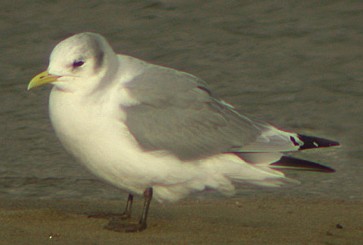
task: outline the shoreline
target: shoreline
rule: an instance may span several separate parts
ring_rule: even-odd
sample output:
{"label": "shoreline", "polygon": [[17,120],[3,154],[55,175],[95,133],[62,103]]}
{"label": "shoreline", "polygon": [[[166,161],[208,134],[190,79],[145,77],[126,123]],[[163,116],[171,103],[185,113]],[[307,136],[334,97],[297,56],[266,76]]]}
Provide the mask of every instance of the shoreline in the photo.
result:
{"label": "shoreline", "polygon": [[[249,197],[212,200],[195,200],[189,199],[176,203],[166,204],[152,203],[148,220],[148,227],[145,231],[137,233],[122,233],[105,230],[103,226],[109,221],[105,218],[89,218],[88,214],[107,213],[122,213],[124,206],[124,201],[74,200],[0,200],[0,207],[0,235],[7,244],[48,244],[52,240],[62,244],[112,244],[118,242],[126,242],[130,244],[138,244],[142,243],[153,244],[223,244],[359,244],[363,239],[363,201],[291,198],[267,197]],[[133,211],[134,220],[138,216],[143,202],[139,198],[135,203]]]}

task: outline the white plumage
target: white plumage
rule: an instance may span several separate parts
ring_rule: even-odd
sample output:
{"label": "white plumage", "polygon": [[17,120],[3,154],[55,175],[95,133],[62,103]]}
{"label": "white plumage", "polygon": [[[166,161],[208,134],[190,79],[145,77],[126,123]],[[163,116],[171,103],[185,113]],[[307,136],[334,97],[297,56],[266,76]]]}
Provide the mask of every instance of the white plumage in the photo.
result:
{"label": "white plumage", "polygon": [[267,124],[254,122],[236,112],[233,107],[215,97],[203,81],[189,74],[158,66],[124,55],[116,55],[105,39],[100,35],[92,33],[81,33],[64,40],[56,46],[51,55],[48,70],[34,78],[29,85],[29,89],[49,82],[53,84],[49,104],[51,120],[57,135],[65,148],[93,173],[102,179],[133,194],[142,194],[146,188],[153,188],[154,197],[160,201],[176,201],[195,191],[201,191],[207,188],[215,189],[226,195],[231,195],[235,191],[233,182],[243,182],[266,186],[278,186],[287,180],[283,173],[274,169],[278,164],[270,165],[280,159],[284,152],[295,151],[304,148],[320,147],[336,145],[336,142],[303,136],[305,143],[300,135],[279,130]]}

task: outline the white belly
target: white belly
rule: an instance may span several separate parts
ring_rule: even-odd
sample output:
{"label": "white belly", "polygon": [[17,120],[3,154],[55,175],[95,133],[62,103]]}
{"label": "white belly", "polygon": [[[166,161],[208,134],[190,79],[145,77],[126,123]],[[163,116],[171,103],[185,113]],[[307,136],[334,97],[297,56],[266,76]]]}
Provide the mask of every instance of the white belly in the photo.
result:
{"label": "white belly", "polygon": [[71,153],[74,157],[89,169],[96,175],[118,187],[127,189],[136,192],[142,192],[145,187],[146,181],[140,181],[139,175],[143,173],[142,163],[137,160],[137,155],[140,154],[140,150],[122,122],[117,118],[110,117],[112,108],[106,108],[108,103],[102,103],[102,108],[96,104],[90,101],[82,100],[82,98],[71,93],[63,92],[53,89],[50,98],[50,117],[54,128],[57,135],[67,151]]}
{"label": "white belly", "polygon": [[[75,96],[71,93],[63,92],[53,89],[50,98],[50,116],[53,126],[58,137],[68,152],[97,176],[122,189],[136,193],[141,194],[145,188],[159,185],[166,186],[170,185],[174,186],[179,183],[184,183],[195,176],[198,172],[193,164],[182,163],[174,157],[156,152],[144,152],[139,146],[122,121],[123,116],[122,112],[117,103],[108,103],[105,100],[98,104],[84,99],[80,96]],[[112,108],[113,104],[118,107]]]}

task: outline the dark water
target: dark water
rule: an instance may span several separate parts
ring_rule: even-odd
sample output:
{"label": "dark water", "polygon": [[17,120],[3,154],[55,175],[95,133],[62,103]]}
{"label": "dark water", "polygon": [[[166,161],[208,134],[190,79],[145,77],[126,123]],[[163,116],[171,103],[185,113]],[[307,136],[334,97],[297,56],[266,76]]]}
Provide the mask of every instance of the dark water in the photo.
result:
{"label": "dark water", "polygon": [[206,80],[216,93],[248,115],[266,120],[276,125],[303,133],[336,139],[342,143],[342,148],[299,153],[298,156],[328,164],[337,170],[336,174],[292,173],[288,174],[302,181],[302,185],[276,190],[263,190],[256,192],[249,188],[247,194],[262,195],[267,192],[300,196],[357,199],[363,199],[363,152],[362,148],[363,114],[363,4],[359,1],[325,1],[307,3],[303,1],[223,1],[110,1],[106,4],[96,1],[24,1],[3,1],[0,10],[0,86],[1,105],[0,110],[0,198],[118,198],[119,191],[97,180],[65,153],[52,131],[48,118],[47,105],[49,87],[27,92],[26,87],[31,77],[46,68],[49,54],[56,43],[73,33],[91,31],[103,34],[117,51],[156,63],[172,67],[192,73]]}

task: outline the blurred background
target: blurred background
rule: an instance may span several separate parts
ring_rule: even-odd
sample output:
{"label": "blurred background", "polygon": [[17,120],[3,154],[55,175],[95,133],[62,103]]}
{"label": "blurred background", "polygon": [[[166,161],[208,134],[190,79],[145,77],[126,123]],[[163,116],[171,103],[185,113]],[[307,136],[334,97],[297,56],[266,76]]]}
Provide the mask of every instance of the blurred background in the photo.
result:
{"label": "blurred background", "polygon": [[[216,94],[248,116],[264,120],[285,129],[332,139],[341,142],[341,148],[306,151],[294,155],[299,157],[323,163],[338,170],[333,174],[302,172],[288,172],[287,176],[301,180],[301,185],[291,185],[278,189],[259,189],[248,186],[240,191],[237,195],[288,195],[315,198],[363,199],[363,157],[362,142],[363,120],[363,4],[359,1],[242,1],[150,0],[136,1],[126,0],[104,1],[91,0],[85,1],[3,0],[0,9],[0,121],[0,199],[30,198],[53,199],[59,198],[94,199],[118,199],[123,192],[98,180],[64,151],[53,132],[47,111],[50,86],[26,92],[27,84],[34,75],[47,68],[49,54],[57,43],[75,33],[89,31],[100,33],[106,37],[116,52],[133,56],[157,64],[167,66],[194,74],[207,81]],[[219,195],[207,194],[211,199]]]}

